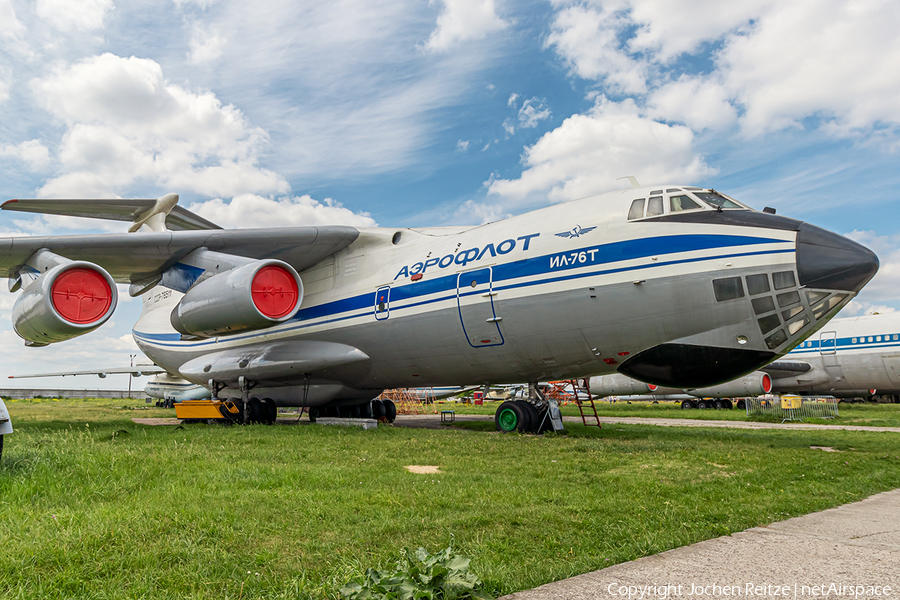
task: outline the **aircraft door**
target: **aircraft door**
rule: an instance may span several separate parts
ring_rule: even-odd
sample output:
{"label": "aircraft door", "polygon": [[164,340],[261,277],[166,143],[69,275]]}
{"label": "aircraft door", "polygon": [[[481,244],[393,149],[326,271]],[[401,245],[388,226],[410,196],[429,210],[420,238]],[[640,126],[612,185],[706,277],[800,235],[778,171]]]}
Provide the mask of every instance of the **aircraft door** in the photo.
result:
{"label": "aircraft door", "polygon": [[820,342],[819,351],[822,359],[822,363],[826,372],[833,381],[839,382],[844,380],[841,368],[837,358],[836,335],[836,331],[826,331],[820,333]]}
{"label": "aircraft door", "polygon": [[388,318],[390,313],[390,286],[384,286],[377,289],[375,295],[374,314],[376,320],[384,320]]}
{"label": "aircraft door", "polygon": [[457,290],[458,308],[463,331],[471,347],[501,346],[505,342],[501,332],[500,323],[502,319],[497,313],[496,294],[492,288],[492,268],[486,268],[458,274]]}

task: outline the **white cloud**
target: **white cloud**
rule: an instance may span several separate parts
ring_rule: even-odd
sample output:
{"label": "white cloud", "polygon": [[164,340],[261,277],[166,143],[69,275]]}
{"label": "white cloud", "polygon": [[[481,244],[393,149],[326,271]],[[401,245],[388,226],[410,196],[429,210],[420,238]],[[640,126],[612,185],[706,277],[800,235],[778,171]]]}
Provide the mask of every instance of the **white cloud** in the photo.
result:
{"label": "white cloud", "polygon": [[457,150],[461,152],[467,152],[470,145],[470,141],[468,140],[458,140],[457,145]]}
{"label": "white cloud", "polygon": [[467,223],[474,223],[483,224],[508,218],[512,215],[499,204],[495,204],[475,201],[470,199],[465,202],[455,211],[454,218],[454,222]]}
{"label": "white cloud", "polygon": [[203,64],[211,62],[217,59],[222,55],[223,48],[227,38],[222,37],[217,29],[207,30],[195,24],[190,42],[190,51],[188,54],[189,61],[195,64]]}
{"label": "white cloud", "polygon": [[6,156],[15,158],[27,164],[30,170],[34,172],[40,171],[48,167],[51,161],[48,149],[38,140],[29,140],[16,145],[4,144],[0,144],[0,156]]}
{"label": "white cloud", "polygon": [[378,224],[366,213],[356,214],[329,198],[319,202],[308,195],[277,198],[264,197],[250,194],[236,196],[229,204],[220,199],[215,199],[190,205],[190,210],[224,227],[240,227],[245,228],[283,226],[345,225],[361,227],[372,227]]}
{"label": "white cloud", "polygon": [[536,98],[531,98],[524,102],[518,113],[518,118],[519,126],[523,128],[535,128],[541,121],[549,118],[551,113],[549,109],[544,104],[544,100]]}
{"label": "white cloud", "polygon": [[75,30],[88,31],[102,28],[107,15],[114,7],[112,0],[37,0],[36,7],[36,12],[38,16],[60,31],[70,31]]}
{"label": "white cloud", "polygon": [[665,84],[651,92],[647,99],[648,116],[665,120],[683,123],[695,131],[725,128],[737,119],[737,111],[731,103],[725,89],[710,78],[694,77],[683,75],[676,81]]}
{"label": "white cloud", "polygon": [[622,3],[609,3],[597,8],[581,5],[564,7],[557,12],[551,25],[551,31],[546,40],[546,46],[554,48],[567,64],[572,73],[584,79],[601,80],[612,90],[629,94],[643,94],[647,89],[648,65],[645,61],[631,54],[620,42],[620,32],[633,24],[622,10]]}
{"label": "white cloud", "polygon": [[437,27],[432,33],[425,45],[427,49],[435,51],[444,51],[463,42],[478,40],[482,39],[490,33],[504,29],[509,25],[496,14],[494,0],[443,0],[444,10],[437,18]]}
{"label": "white cloud", "polygon": [[[558,1],[546,46],[553,47],[575,76],[605,84],[612,92],[632,95],[654,118],[682,122],[698,130],[729,127],[737,116],[744,133],[751,136],[792,127],[810,126],[803,121],[815,116],[821,129],[833,136],[850,136],[874,140],[890,150],[897,149],[900,124],[900,64],[896,58],[900,53],[900,4],[883,0],[805,0],[789,3],[763,0],[724,4],[710,0],[614,0]],[[684,55],[708,65],[685,75]]]}
{"label": "white cloud", "polygon": [[533,145],[526,148],[523,160],[526,168],[518,179],[497,179],[487,183],[489,192],[512,201],[521,201],[542,193],[552,202],[576,199],[620,187],[616,178],[634,174],[640,182],[691,182],[715,173],[692,150],[694,135],[687,127],[666,125],[642,116],[634,102],[628,101],[616,104],[601,96],[590,113],[570,116],[556,129],[545,134]]}
{"label": "white cloud", "polygon": [[31,86],[38,103],[68,126],[59,151],[62,174],[44,185],[39,193],[45,196],[107,196],[134,184],[150,184],[179,191],[193,191],[206,195],[232,195],[251,192],[287,192],[288,184],[280,175],[259,166],[259,158],[268,145],[268,134],[249,123],[240,111],[231,105],[224,105],[210,92],[192,92],[165,81],[159,64],[149,59],[123,58],[108,53],[86,59],[74,65],[57,67],[46,77],[32,81]]}
{"label": "white cloud", "polygon": [[11,0],[0,0],[0,23],[2,23],[2,27],[0,27],[0,37],[5,38],[14,39],[21,38],[26,32],[26,28],[18,19],[13,5]]}

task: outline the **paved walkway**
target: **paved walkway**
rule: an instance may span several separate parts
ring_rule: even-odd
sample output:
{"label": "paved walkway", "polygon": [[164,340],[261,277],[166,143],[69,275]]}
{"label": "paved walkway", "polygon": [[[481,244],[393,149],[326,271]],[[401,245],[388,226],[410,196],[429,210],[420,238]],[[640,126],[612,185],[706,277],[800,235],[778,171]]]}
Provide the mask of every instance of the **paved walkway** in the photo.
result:
{"label": "paved walkway", "polygon": [[897,599],[900,595],[900,489],[876,495],[858,502],[683,547],[503,597],[507,600],[572,600],[589,599],[652,600],[688,598],[757,598],[790,599],[826,598],[830,600]]}

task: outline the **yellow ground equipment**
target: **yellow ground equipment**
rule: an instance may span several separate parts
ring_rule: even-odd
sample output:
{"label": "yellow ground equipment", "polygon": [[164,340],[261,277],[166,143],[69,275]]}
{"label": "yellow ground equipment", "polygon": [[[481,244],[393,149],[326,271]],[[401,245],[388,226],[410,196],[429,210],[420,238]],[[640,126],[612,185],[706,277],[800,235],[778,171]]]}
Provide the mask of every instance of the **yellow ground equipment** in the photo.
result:
{"label": "yellow ground equipment", "polygon": [[225,419],[224,412],[227,412],[233,415],[232,420],[238,419],[239,413],[239,408],[229,401],[213,400],[207,399],[205,400],[187,400],[175,403],[176,417],[180,419]]}

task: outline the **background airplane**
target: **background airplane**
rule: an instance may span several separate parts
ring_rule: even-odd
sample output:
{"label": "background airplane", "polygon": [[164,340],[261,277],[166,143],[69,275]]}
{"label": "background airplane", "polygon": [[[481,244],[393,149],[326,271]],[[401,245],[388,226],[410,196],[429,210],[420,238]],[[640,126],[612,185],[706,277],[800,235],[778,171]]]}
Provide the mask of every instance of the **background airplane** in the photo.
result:
{"label": "background airplane", "polygon": [[833,319],[818,333],[800,344],[785,356],[744,377],[714,387],[695,389],[675,389],[652,386],[620,374],[592,378],[590,382],[592,394],[600,397],[642,395],[659,399],[681,399],[690,403],[691,398],[730,398],[775,393],[788,393],[804,395],[826,395],[842,398],[862,397],[867,398],[879,397],[892,402],[900,402],[900,312]]}
{"label": "background airplane", "polygon": [[[177,196],[168,195],[156,200],[11,200],[2,209],[128,220],[134,233],[0,239],[0,271],[9,277],[11,291],[23,291],[13,309],[14,330],[32,347],[63,341],[94,330],[111,317],[117,301],[115,282],[130,283],[129,294],[143,298],[143,313],[132,331],[137,345],[157,366],[211,391],[214,398],[233,398],[243,420],[273,420],[276,405],[311,407],[310,414],[327,405],[367,417],[380,390],[389,388],[547,381],[617,372],[668,387],[706,388],[759,369],[813,334],[846,305],[877,271],[878,260],[870,250],[844,237],[803,222],[752,209],[715,190],[669,185],[628,189],[565,203],[477,227],[418,229],[303,227],[225,231],[185,210],[176,211]],[[505,408],[504,428],[535,422],[530,411],[558,416],[558,409],[535,393],[529,402]]]}

